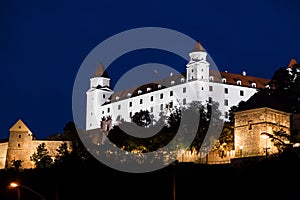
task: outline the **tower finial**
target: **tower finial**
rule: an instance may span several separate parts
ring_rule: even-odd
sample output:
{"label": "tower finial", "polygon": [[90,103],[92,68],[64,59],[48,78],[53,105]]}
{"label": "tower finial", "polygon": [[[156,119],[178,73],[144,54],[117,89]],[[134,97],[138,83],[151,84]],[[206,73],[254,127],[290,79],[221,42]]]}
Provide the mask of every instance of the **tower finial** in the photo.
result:
{"label": "tower finial", "polygon": [[93,77],[101,77],[103,75],[104,71],[104,67],[102,63],[100,63],[96,69],[93,75]]}
{"label": "tower finial", "polygon": [[297,62],[295,58],[293,56],[293,59],[292,57],[288,66],[288,68],[292,68],[293,66],[293,65],[297,64]]}
{"label": "tower finial", "polygon": [[202,45],[201,45],[199,40],[198,39],[192,51],[192,52],[196,52],[203,51],[201,52],[205,51],[205,50]]}

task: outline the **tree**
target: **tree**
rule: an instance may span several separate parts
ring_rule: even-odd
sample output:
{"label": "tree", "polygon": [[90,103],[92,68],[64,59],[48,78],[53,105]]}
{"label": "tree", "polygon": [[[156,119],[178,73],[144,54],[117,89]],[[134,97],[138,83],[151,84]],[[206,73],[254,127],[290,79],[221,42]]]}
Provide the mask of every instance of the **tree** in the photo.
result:
{"label": "tree", "polygon": [[57,154],[55,158],[55,164],[57,165],[61,165],[65,163],[70,156],[70,153],[68,149],[67,143],[63,142],[65,143],[63,143],[59,146],[57,150]]}
{"label": "tree", "polygon": [[24,161],[20,160],[14,160],[16,159],[12,160],[12,168],[18,171],[22,168],[22,162]]}
{"label": "tree", "polygon": [[53,164],[53,160],[52,160],[51,156],[48,155],[49,153],[45,146],[45,143],[41,143],[37,148],[37,151],[33,153],[33,154],[30,158],[30,160],[34,162],[37,169],[38,168],[49,168]]}
{"label": "tree", "polygon": [[66,123],[65,127],[63,129],[63,133],[57,134],[55,134],[47,138],[49,140],[54,140],[71,141],[72,143],[72,151],[70,154],[71,159],[75,162],[82,164],[87,160],[92,158],[92,157],[86,148],[81,140],[80,136],[81,134],[81,137],[93,137],[86,131],[81,130],[74,122],[71,121]]}
{"label": "tree", "polygon": [[290,141],[290,135],[286,133],[286,132],[281,129],[278,131],[273,131],[273,135],[270,134],[269,137],[271,138],[271,142],[277,147],[278,153],[281,153],[289,147],[289,144],[286,143],[286,141]]}
{"label": "tree", "polygon": [[131,117],[132,121],[133,122],[138,125],[142,127],[145,127],[149,126],[152,120],[150,114],[148,110],[139,110],[141,111],[137,112]]}
{"label": "tree", "polygon": [[270,85],[277,90],[286,90],[290,88],[291,84],[290,85],[292,77],[291,76],[289,73],[289,71],[284,67],[280,67],[279,69],[275,71],[270,82]]}

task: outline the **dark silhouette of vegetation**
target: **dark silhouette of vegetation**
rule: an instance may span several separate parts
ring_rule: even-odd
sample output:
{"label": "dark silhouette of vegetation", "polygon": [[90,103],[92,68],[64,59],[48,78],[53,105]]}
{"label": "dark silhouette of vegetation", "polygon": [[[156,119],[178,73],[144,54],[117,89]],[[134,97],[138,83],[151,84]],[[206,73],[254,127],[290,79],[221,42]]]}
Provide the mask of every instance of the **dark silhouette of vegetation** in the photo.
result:
{"label": "dark silhouette of vegetation", "polygon": [[20,160],[17,160],[13,159],[12,162],[12,168],[17,171],[19,171],[22,167],[22,162],[24,161]]}
{"label": "dark silhouette of vegetation", "polygon": [[34,154],[30,156],[30,160],[34,162],[37,169],[44,168],[50,168],[53,163],[51,156],[49,156],[49,153],[45,146],[45,143],[41,143],[37,148],[37,151],[33,153]]}
{"label": "dark silhouette of vegetation", "polygon": [[[221,113],[218,108],[219,104],[213,101],[212,103],[205,105],[201,102],[195,101],[190,103],[187,107],[180,108],[174,107],[170,110],[170,114],[167,116],[161,116],[161,119],[153,125],[142,122],[145,118],[150,119],[149,112],[147,111],[143,111],[135,113],[136,124],[144,126],[149,126],[140,131],[140,135],[142,135],[144,131],[156,130],[155,127],[161,127],[158,133],[151,137],[145,138],[136,137],[126,134],[135,131],[138,128],[130,123],[123,122],[121,127],[116,126],[109,132],[108,137],[110,141],[120,148],[129,151],[151,152],[167,145],[174,137],[178,133],[183,136],[191,135],[192,131],[196,133],[195,137],[188,149],[193,149],[199,152],[209,127],[213,130],[218,131],[217,126],[223,125],[223,121],[221,118]],[[223,134],[220,141],[223,146],[217,146],[214,148],[221,148],[224,150],[228,150],[229,148],[233,148],[233,130],[232,125],[227,124]],[[218,140],[219,133],[212,134],[212,136],[207,146],[213,146]],[[180,142],[185,140],[181,137],[178,142],[178,148],[186,149],[184,144]],[[124,127],[126,127],[126,131],[124,131]],[[149,117],[142,117],[147,116]]]}
{"label": "dark silhouette of vegetation", "polygon": [[133,123],[137,124],[138,126],[145,127],[149,126],[153,119],[150,118],[152,118],[148,110],[141,110],[140,112],[136,112],[131,118]]}

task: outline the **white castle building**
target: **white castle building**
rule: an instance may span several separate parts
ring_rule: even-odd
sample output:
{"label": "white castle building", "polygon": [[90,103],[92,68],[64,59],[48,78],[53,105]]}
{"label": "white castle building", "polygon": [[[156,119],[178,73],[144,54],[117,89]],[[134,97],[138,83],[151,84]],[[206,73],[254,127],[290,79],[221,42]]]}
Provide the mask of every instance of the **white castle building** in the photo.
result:
{"label": "white castle building", "polygon": [[207,53],[198,41],[192,50],[189,54],[190,59],[186,66],[186,72],[178,75],[172,75],[156,82],[143,85],[136,88],[130,88],[123,91],[113,91],[110,87],[110,79],[106,74],[102,65],[100,64],[93,75],[90,79],[90,87],[86,93],[87,100],[86,111],[86,130],[98,129],[101,128],[101,122],[108,117],[113,121],[112,125],[121,120],[130,122],[133,114],[142,110],[148,110],[157,119],[161,112],[168,113],[170,107],[177,106],[185,106],[194,101],[200,101],[204,103],[215,101],[219,102],[219,108],[222,113],[223,119],[227,120],[231,106],[237,105],[241,101],[246,101],[255,93],[260,89],[268,87],[268,79],[249,76],[244,72],[241,74],[235,74],[227,72],[221,72],[211,69],[210,64],[207,60]]}

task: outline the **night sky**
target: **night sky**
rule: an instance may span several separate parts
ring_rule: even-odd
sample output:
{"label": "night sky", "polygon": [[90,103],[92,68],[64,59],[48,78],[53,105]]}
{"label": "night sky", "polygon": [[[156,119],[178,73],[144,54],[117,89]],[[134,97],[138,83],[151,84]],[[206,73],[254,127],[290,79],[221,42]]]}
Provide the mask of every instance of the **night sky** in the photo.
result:
{"label": "night sky", "polygon": [[[283,66],[287,66],[292,56],[300,61],[300,4],[297,0],[267,1],[201,1],[197,0],[191,1],[134,1],[83,1],[79,2],[62,0],[42,1],[18,1],[10,0],[0,2],[0,72],[1,76],[0,81],[1,96],[0,105],[0,138],[7,138],[9,134],[9,129],[18,119],[22,119],[36,136],[40,139],[62,131],[66,123],[73,120],[72,109],[72,93],[75,77],[84,59],[99,43],[116,34],[130,29],[144,27],[161,27],[179,31],[200,42],[210,55],[220,70],[235,73],[240,73],[245,69],[248,75],[266,78],[271,78],[275,70]],[[139,52],[122,57],[110,66],[110,75],[113,83],[123,72],[115,67],[119,65],[126,66],[127,71],[132,66],[149,62],[154,62],[167,64],[181,71],[185,70],[185,61],[178,59],[169,59],[165,52],[155,51],[146,56]]]}

